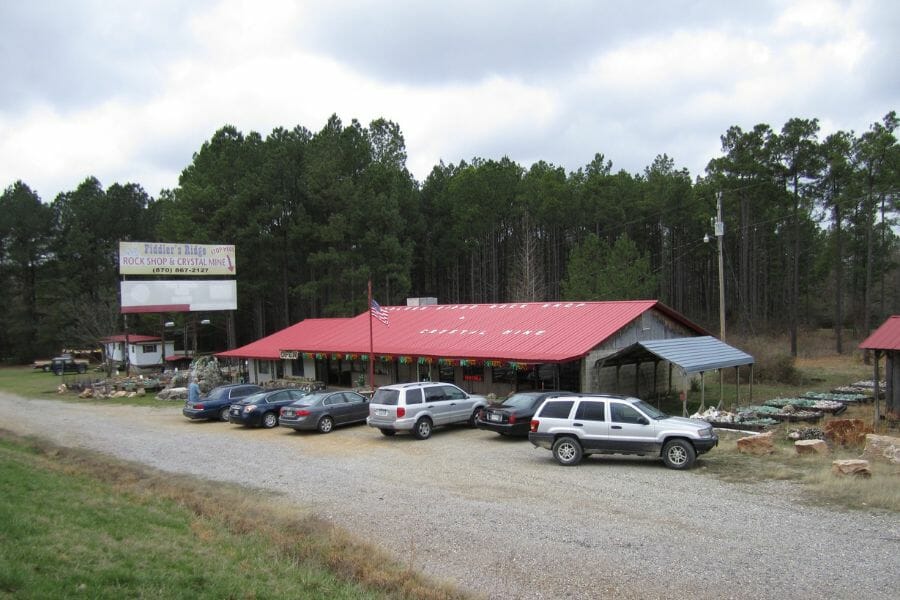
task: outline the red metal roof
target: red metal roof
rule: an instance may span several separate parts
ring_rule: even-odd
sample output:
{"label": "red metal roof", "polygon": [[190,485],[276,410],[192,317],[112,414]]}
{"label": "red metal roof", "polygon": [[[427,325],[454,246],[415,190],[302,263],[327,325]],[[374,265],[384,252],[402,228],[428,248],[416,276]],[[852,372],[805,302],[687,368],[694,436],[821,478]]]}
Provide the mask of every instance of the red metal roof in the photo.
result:
{"label": "red metal roof", "polygon": [[[562,362],[581,357],[649,310],[654,309],[700,334],[709,333],[656,300],[639,301],[591,302],[562,302],[409,306],[384,307],[389,316],[389,325],[372,320],[374,351],[375,355],[416,356],[456,359],[498,359],[527,362]],[[317,353],[337,353],[368,354],[370,349],[369,334],[369,312],[351,318],[307,320],[246,346],[218,355],[247,358],[278,358],[281,350]]]}
{"label": "red metal roof", "polygon": [[867,338],[859,344],[859,348],[863,349],[882,350],[900,350],[900,315],[895,315],[890,317],[875,331]]}
{"label": "red metal roof", "polygon": [[[136,334],[128,334],[127,339],[128,343],[141,343],[148,342],[159,341],[162,339],[157,336],[152,336]],[[126,343],[126,334],[115,334],[99,340],[102,343]]]}
{"label": "red metal roof", "polygon": [[217,356],[224,357],[267,359],[274,360],[280,358],[280,350],[289,350],[304,340],[316,340],[329,330],[352,319],[340,318],[324,319],[307,319],[244,346],[217,354]]}

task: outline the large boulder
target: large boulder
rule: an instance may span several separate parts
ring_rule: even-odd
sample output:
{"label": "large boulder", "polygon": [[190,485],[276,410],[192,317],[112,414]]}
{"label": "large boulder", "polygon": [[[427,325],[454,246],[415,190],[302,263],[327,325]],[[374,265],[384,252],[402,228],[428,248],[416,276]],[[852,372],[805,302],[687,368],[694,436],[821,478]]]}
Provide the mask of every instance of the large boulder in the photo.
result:
{"label": "large boulder", "polygon": [[168,388],[161,391],[157,394],[157,398],[161,400],[187,400],[188,394],[188,389],[185,387],[171,387],[173,388]]}
{"label": "large boulder", "polygon": [[871,477],[872,473],[869,465],[869,461],[858,459],[848,459],[846,460],[835,460],[832,464],[832,473],[839,476],[846,476]]}
{"label": "large boulder", "polygon": [[772,432],[767,432],[742,438],[737,441],[737,448],[739,452],[747,454],[758,455],[764,455],[774,453],[774,437]]}
{"label": "large boulder", "polygon": [[862,456],[867,459],[884,461],[896,465],[900,464],[900,438],[895,437],[871,434],[865,435],[865,446]]}
{"label": "large boulder", "polygon": [[861,447],[865,441],[866,435],[873,432],[873,428],[861,419],[834,419],[825,423],[824,428],[825,439],[835,445],[847,447]]}
{"label": "large boulder", "polygon": [[808,440],[798,440],[793,444],[798,455],[807,455],[811,454],[816,455],[826,455],[829,451],[827,444],[823,440],[815,439]]}

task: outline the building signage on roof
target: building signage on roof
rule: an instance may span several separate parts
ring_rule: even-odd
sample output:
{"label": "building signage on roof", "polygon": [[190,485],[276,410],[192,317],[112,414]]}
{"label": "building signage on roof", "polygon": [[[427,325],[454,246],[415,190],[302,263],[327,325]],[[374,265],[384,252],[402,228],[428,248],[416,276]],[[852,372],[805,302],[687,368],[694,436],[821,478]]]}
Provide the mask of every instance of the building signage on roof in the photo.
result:
{"label": "building signage on roof", "polygon": [[123,275],[165,275],[169,276],[236,275],[235,249],[234,245],[208,245],[184,243],[128,242],[121,241],[119,245],[119,272]]}

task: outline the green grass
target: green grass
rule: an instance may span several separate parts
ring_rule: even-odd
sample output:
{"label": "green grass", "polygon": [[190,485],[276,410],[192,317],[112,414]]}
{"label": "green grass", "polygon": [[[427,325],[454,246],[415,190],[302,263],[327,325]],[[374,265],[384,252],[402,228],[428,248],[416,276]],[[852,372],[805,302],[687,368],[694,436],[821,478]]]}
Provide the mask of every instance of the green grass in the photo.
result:
{"label": "green grass", "polygon": [[82,595],[93,598],[463,598],[446,586],[436,585],[394,563],[370,547],[360,546],[332,527],[279,505],[275,499],[184,478],[176,478],[80,451],[57,448],[0,431],[0,593],[0,597],[31,598],[65,598]]}
{"label": "green grass", "polygon": [[70,391],[60,394],[58,389],[61,384],[70,385],[75,382],[83,382],[98,381],[106,378],[104,373],[90,371],[84,375],[74,374],[67,374],[60,376],[34,369],[27,367],[0,367],[0,391],[12,393],[27,398],[57,399],[73,402],[116,404],[140,406],[158,406],[165,403],[157,399],[154,392],[148,392],[145,396],[128,398],[82,399],[74,392]]}

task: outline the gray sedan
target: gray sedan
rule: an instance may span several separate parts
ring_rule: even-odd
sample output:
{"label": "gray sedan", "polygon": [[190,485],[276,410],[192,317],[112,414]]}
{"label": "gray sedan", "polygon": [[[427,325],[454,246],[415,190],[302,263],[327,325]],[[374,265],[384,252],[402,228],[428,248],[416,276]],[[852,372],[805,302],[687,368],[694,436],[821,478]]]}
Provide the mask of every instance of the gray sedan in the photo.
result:
{"label": "gray sedan", "polygon": [[356,392],[349,391],[313,392],[298,401],[281,409],[279,424],[297,430],[317,430],[322,433],[329,433],[337,425],[365,422],[369,414],[369,400]]}

